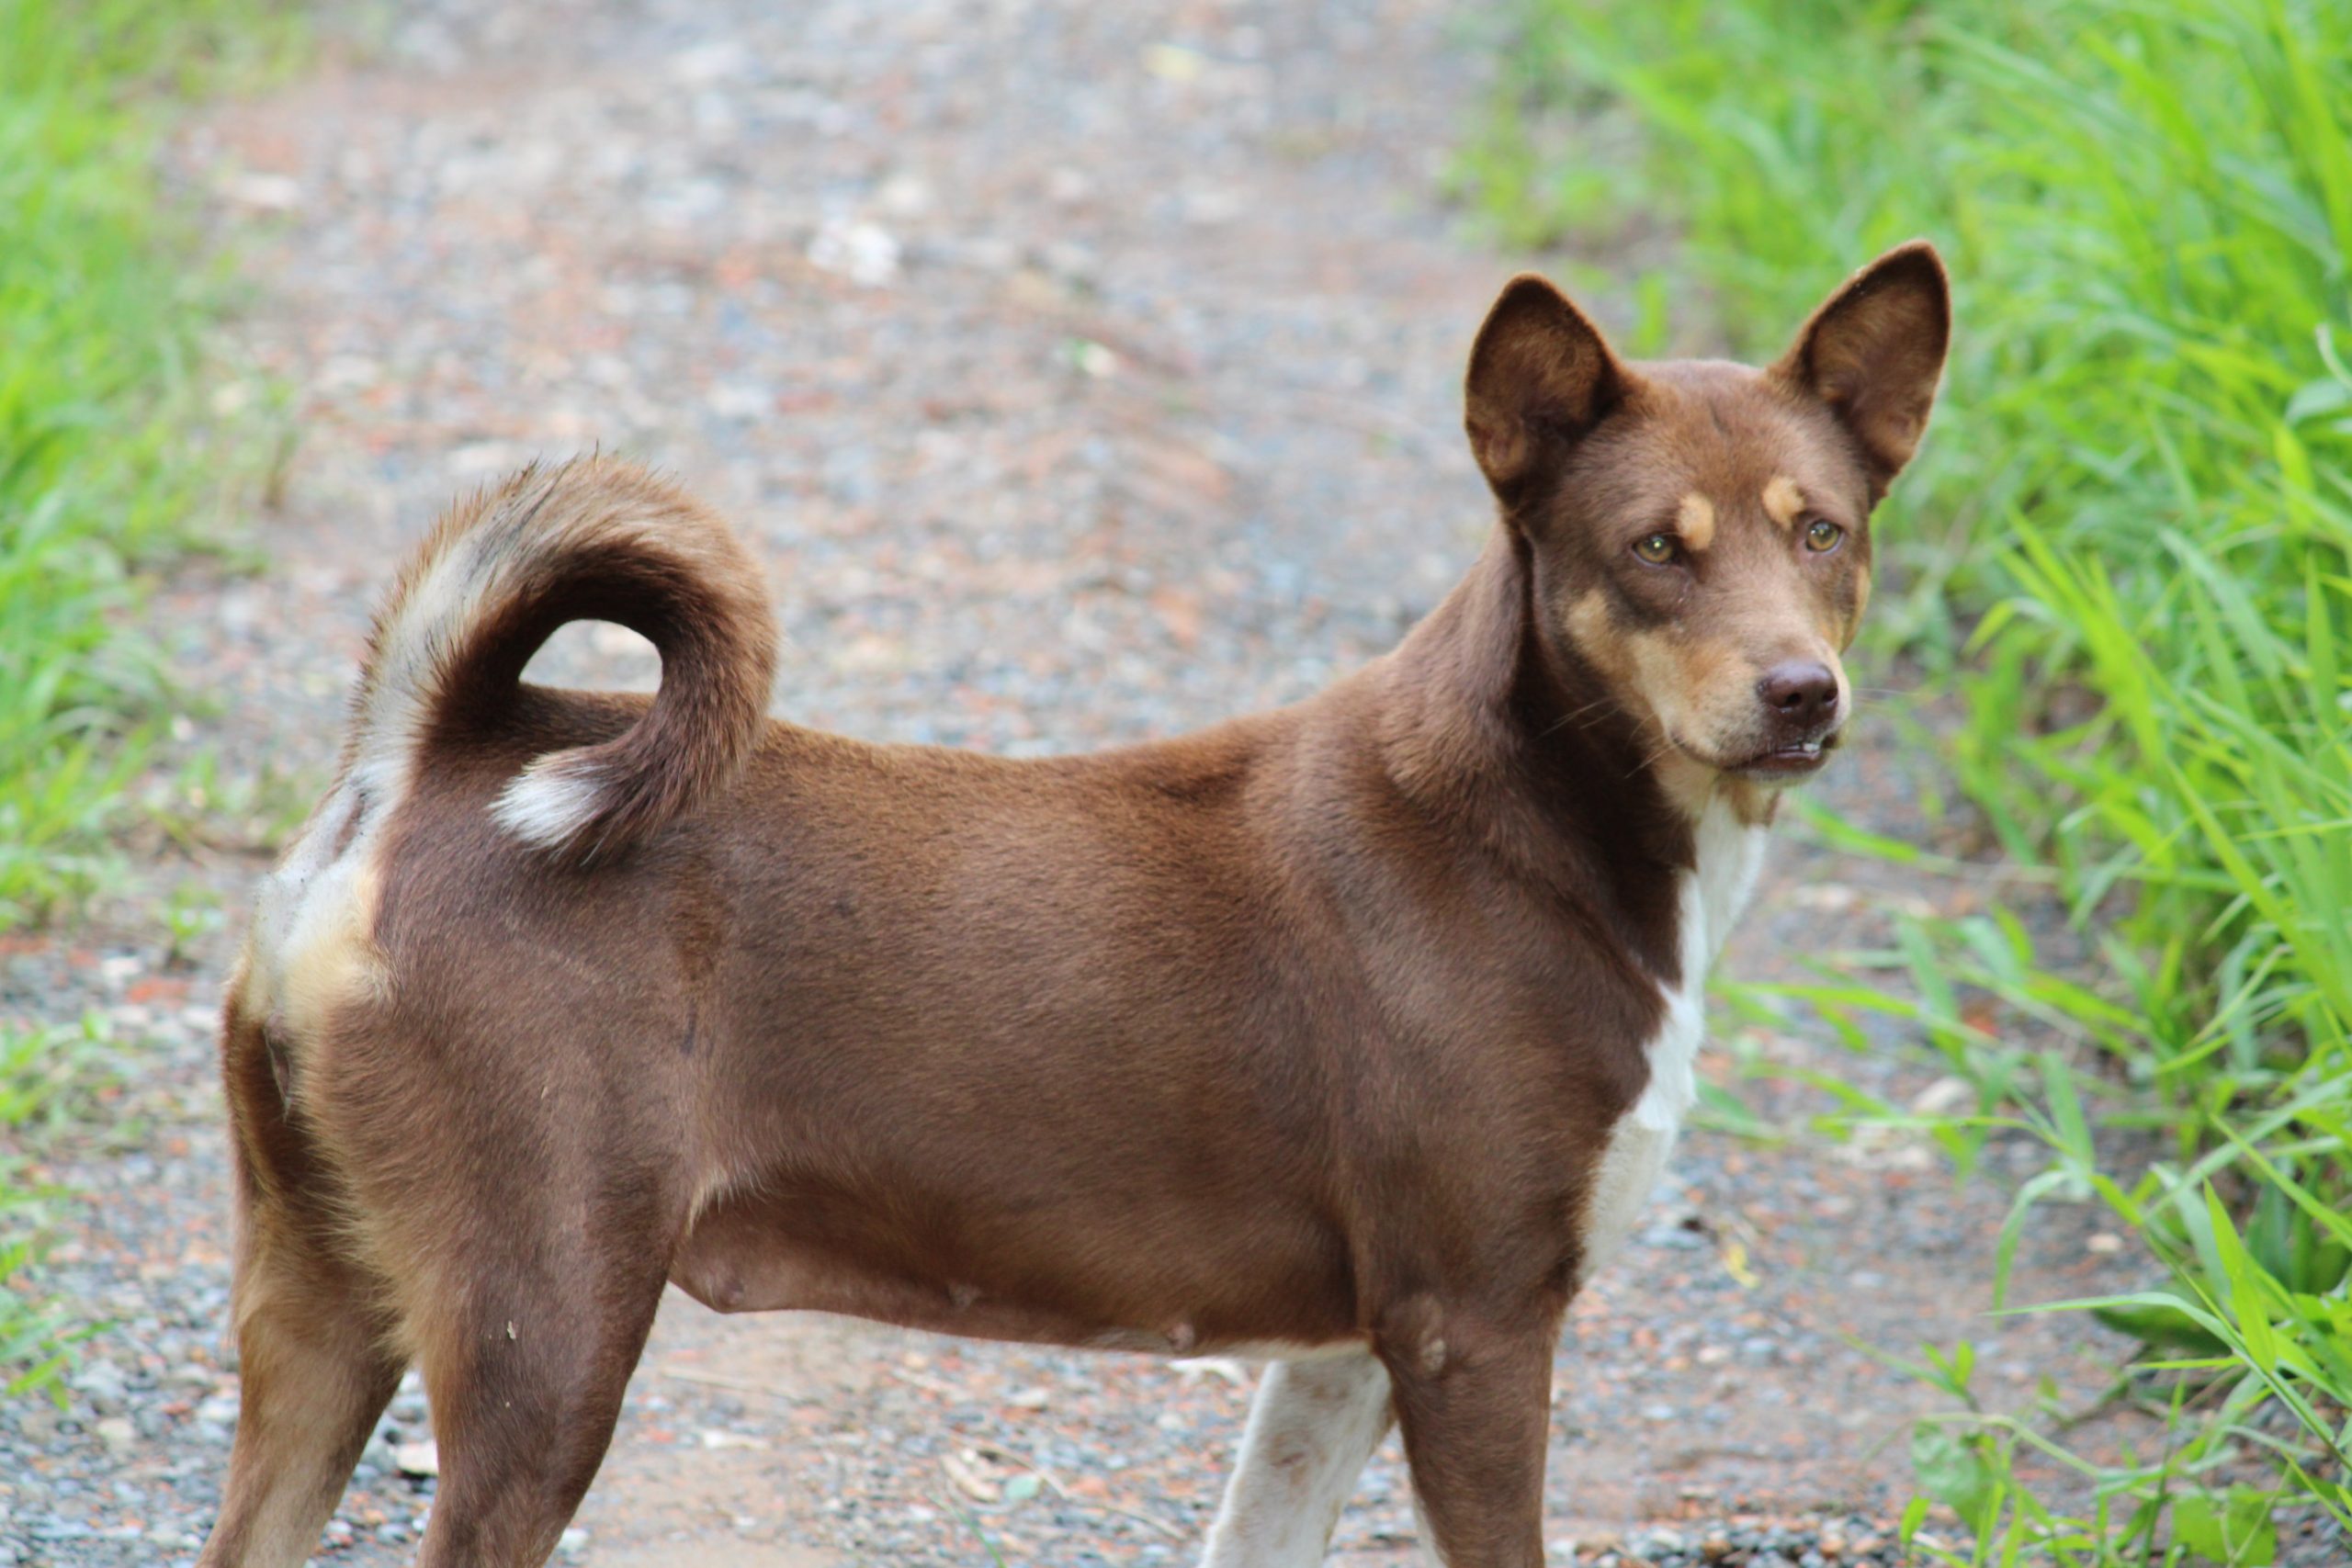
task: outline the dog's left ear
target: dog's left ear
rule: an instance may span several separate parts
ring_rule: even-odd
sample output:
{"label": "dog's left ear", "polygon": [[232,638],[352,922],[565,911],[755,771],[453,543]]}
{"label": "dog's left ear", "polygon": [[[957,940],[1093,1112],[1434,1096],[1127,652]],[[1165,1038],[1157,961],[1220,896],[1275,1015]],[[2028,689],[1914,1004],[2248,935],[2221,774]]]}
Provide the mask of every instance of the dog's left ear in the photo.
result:
{"label": "dog's left ear", "polygon": [[1871,500],[1876,502],[1912,457],[1926,428],[1948,349],[1951,329],[1950,292],[1946,273],[1932,245],[1916,240],[1888,252],[1858,273],[1815,311],[1772,373],[1793,389],[1826,402],[1856,441],[1869,468]]}

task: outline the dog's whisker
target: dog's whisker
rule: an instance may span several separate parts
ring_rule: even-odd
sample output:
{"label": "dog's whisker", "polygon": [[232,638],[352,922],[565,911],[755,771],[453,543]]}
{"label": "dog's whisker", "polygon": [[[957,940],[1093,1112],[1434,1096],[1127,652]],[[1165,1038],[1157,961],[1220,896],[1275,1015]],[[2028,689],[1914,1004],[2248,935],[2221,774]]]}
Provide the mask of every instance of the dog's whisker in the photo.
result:
{"label": "dog's whisker", "polygon": [[1547,738],[1577,720],[1599,709],[1614,705],[1617,699],[1610,695],[1603,695],[1569,711],[1537,734],[1533,739],[1540,740]]}
{"label": "dog's whisker", "polygon": [[1634,764],[1624,777],[1631,778],[1645,771],[1657,761],[1676,749],[1678,744],[1670,733],[1662,733],[1661,739],[1656,747]]}

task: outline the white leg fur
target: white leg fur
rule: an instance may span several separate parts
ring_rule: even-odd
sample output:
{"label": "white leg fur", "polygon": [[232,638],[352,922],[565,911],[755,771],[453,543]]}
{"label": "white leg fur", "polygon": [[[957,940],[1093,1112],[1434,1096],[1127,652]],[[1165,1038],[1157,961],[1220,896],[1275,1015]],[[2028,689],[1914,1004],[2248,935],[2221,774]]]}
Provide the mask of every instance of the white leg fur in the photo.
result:
{"label": "white leg fur", "polygon": [[1390,1379],[1376,1357],[1368,1353],[1272,1364],[1264,1373],[1252,1404],[1236,1468],[1208,1537],[1204,1568],[1315,1568],[1324,1558],[1331,1532],[1365,1462],[1385,1436],[1392,1419]]}

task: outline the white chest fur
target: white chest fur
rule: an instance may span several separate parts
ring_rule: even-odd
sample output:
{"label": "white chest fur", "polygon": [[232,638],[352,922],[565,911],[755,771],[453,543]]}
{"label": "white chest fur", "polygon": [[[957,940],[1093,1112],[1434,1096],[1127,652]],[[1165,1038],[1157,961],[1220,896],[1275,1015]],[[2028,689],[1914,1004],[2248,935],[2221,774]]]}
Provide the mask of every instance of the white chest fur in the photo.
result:
{"label": "white chest fur", "polygon": [[1586,1280],[1621,1247],[1667,1163],[1680,1125],[1696,1099],[1695,1060],[1704,1033],[1703,1000],[1708,971],[1751,894],[1761,862],[1765,829],[1743,825],[1726,805],[1715,800],[1703,812],[1696,830],[1696,867],[1681,877],[1679,894],[1679,976],[1677,984],[1662,987],[1665,1010],[1657,1032],[1646,1046],[1650,1077],[1644,1094],[1612,1128],[1585,1209],[1581,1251]]}

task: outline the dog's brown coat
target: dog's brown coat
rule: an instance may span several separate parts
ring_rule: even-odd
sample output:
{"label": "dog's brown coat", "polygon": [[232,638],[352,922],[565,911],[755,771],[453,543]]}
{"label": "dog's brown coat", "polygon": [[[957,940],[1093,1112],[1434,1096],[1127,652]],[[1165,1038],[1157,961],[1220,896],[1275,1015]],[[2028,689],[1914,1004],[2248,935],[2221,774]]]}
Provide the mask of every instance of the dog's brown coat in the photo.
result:
{"label": "dog's brown coat", "polygon": [[[866,745],[757,717],[773,635],[725,529],[668,487],[602,461],[525,477],[437,532],[372,658],[345,776],[274,893],[328,949],[292,976],[261,936],[230,999],[222,1049],[242,1178],[238,1325],[249,1383],[228,1501],[206,1567],[298,1562],[401,1364],[423,1359],[446,1467],[424,1560],[434,1566],[540,1561],[593,1474],[665,1279],[721,1308],[819,1307],[963,1334],[1171,1350],[1361,1343],[1386,1365],[1429,1524],[1448,1563],[1534,1563],[1552,1337],[1582,1267],[1581,1215],[1610,1131],[1643,1093],[1666,987],[1691,988],[1676,931],[1698,806],[1726,789],[1758,820],[1769,796],[1715,765],[1746,744],[1758,662],[1849,637],[1867,570],[1867,516],[1923,423],[1945,332],[1941,271],[1916,246],[1860,275],[1776,368],[1625,365],[1547,284],[1522,278],[1503,294],[1473,354],[1467,423],[1504,517],[1464,582],[1391,654],[1307,703],[1165,743],[1044,761]],[[664,686],[650,702],[520,685],[522,664],[556,624],[584,615],[639,626],[665,650]],[[501,825],[499,801],[535,765],[594,780],[594,811],[550,852]],[[1797,558],[1763,494],[1782,475],[1851,536],[1835,566]],[[1670,581],[1623,553],[1697,495],[1709,504],[1704,560]],[[408,730],[369,716],[410,704]]]}

